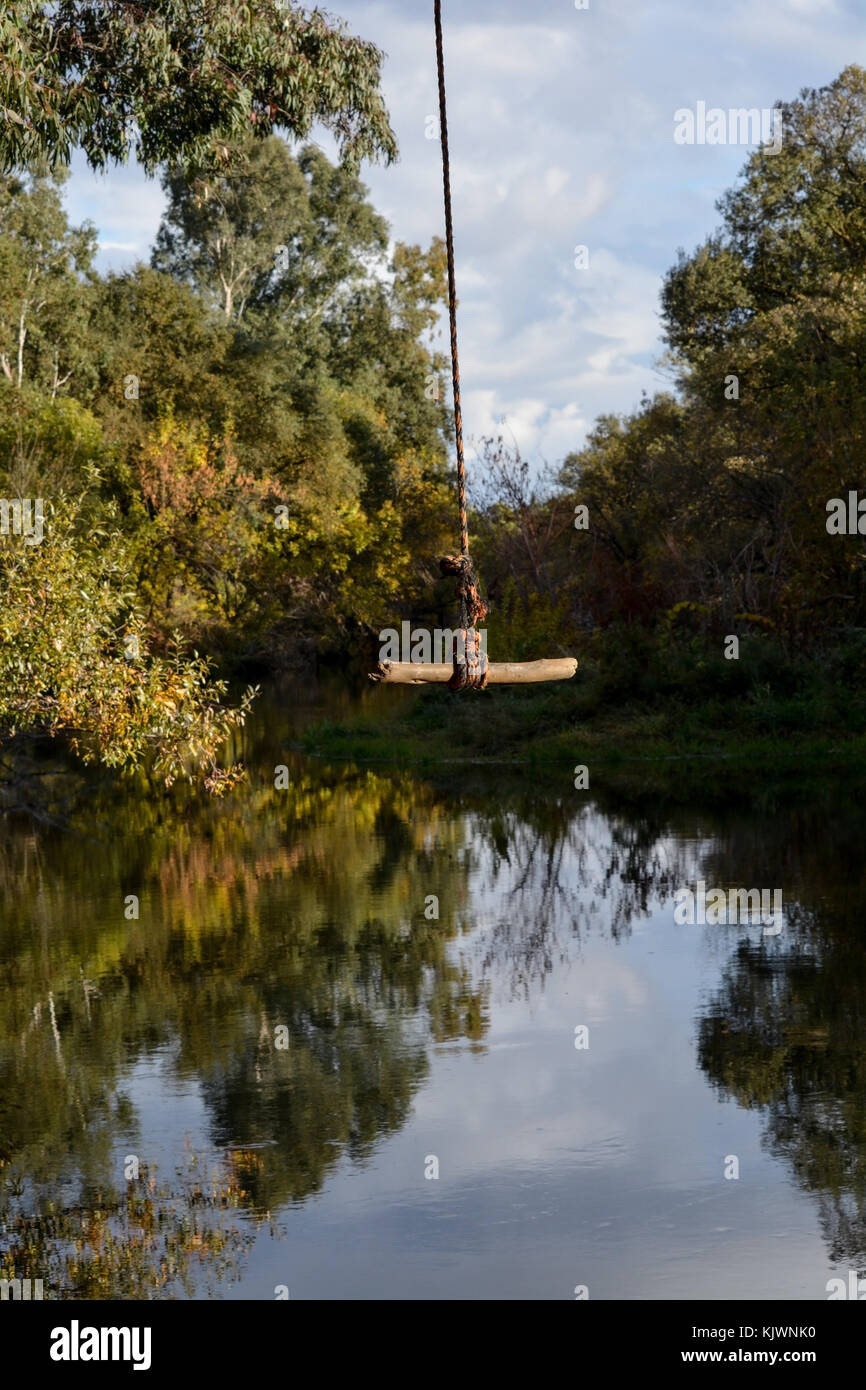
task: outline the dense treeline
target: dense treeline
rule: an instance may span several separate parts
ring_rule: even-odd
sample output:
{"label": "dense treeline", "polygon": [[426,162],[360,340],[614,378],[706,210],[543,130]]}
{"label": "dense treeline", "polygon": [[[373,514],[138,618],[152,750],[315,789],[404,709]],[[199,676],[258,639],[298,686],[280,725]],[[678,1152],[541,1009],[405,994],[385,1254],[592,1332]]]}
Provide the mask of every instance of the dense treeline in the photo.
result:
{"label": "dense treeline", "polygon": [[[72,734],[83,752],[122,767],[156,746],[167,781],[194,762],[217,790],[235,779],[216,767],[218,747],[246,711],[224,706],[225,687],[176,641],[216,659],[223,675],[245,666],[268,670],[318,654],[372,654],[378,630],[404,619],[450,621],[450,589],[437,580],[436,557],[454,544],[454,505],[449,472],[445,361],[433,344],[446,289],[443,247],[393,245],[352,164],[352,153],[394,155],[393,139],[378,100],[378,54],[334,33],[319,57],[332,115],[343,41],[364,69],[366,86],[346,95],[348,161],[334,166],[314,144],[289,147],[257,110],[262,93],[249,94],[245,137],[233,106],[196,131],[178,130],[171,165],[161,147],[139,152],[152,169],[161,164],[167,205],[149,264],[105,276],[95,271],[96,229],[70,226],[61,198],[65,173],[51,128],[27,123],[28,86],[16,87],[0,146],[9,171],[0,180],[0,496],[45,501],[45,535],[0,540],[0,730]],[[783,105],[783,146],[750,155],[739,184],[720,201],[721,229],[669,271],[661,295],[672,391],[645,398],[633,416],[600,418],[585,445],[545,478],[502,441],[486,440],[475,468],[475,559],[491,599],[490,648],[501,658],[578,652],[601,697],[701,696],[708,683],[728,694],[824,687],[850,691],[866,672],[866,596],[860,535],[832,534],[826,505],[857,489],[863,452],[866,285],[866,71],[853,65],[829,86]],[[303,136],[317,113],[306,100],[281,116],[283,129]],[[109,127],[85,152],[96,166],[118,156]],[[729,635],[740,637],[740,660],[724,659]],[[148,28],[152,64],[168,60]],[[112,30],[121,66],[128,34]],[[183,33],[172,58],[183,70]]]}
{"label": "dense treeline", "polygon": [[[62,205],[63,174],[42,168],[7,176],[0,186],[0,492],[5,498],[44,499],[45,538],[12,537],[1,544],[6,724],[76,728],[83,703],[66,689],[85,681],[87,709],[128,699],[129,678],[117,692],[120,669],[143,691],[155,668],[145,653],[166,654],[176,634],[229,668],[241,660],[272,668],[314,651],[344,649],[398,607],[422,599],[431,589],[436,555],[445,545],[448,486],[441,359],[428,344],[445,287],[443,247],[389,246],[387,226],[370,205],[358,177],[311,146],[293,156],[279,137],[249,145],[244,164],[223,175],[167,173],[168,206],[150,264],[102,277],[94,269],[95,231],[69,226]],[[198,690],[206,710],[213,702],[205,673],[175,657],[188,702]],[[171,685],[144,701],[148,735],[154,703],[178,703]],[[116,751],[118,729],[99,720],[97,739]],[[57,670],[56,643],[61,639],[71,669]],[[34,688],[54,692],[34,710]],[[95,686],[93,672],[104,658],[104,684]]]}
{"label": "dense treeline", "polygon": [[[20,0],[0,17],[0,483],[4,501],[0,571],[0,794],[30,776],[18,758],[22,739],[63,733],[85,754],[116,766],[133,766],[151,749],[167,782],[195,771],[217,790],[235,779],[216,765],[227,734],[245,718],[201,660],[173,646],[175,632],[207,650],[248,655],[260,643],[271,660],[283,625],[315,645],[318,624],[334,629],[363,619],[373,599],[405,579],[413,537],[393,524],[396,500],[435,492],[446,460],[438,424],[437,365],[418,341],[441,291],[441,251],[396,247],[388,258],[385,226],[368,205],[355,173],[360,158],[392,160],[398,151],[380,92],[381,52],[324,14],[278,0],[239,5],[202,0],[160,0],[141,8],[116,0]],[[170,206],[151,265],[106,278],[94,273],[95,230],[69,227],[58,191],[75,148],[98,170],[136,154],[146,171],[164,175]],[[343,160],[337,170],[304,143],[317,122],[333,131]],[[425,514],[418,504],[400,509],[409,518]]]}
{"label": "dense treeline", "polygon": [[156,638],[176,629],[217,652],[249,652],[282,636],[310,641],[377,621],[398,594],[416,595],[429,581],[412,562],[411,552],[436,551],[446,478],[440,360],[421,342],[436,321],[445,270],[441,246],[388,248],[387,226],[370,205],[356,176],[311,146],[296,157],[274,136],[249,148],[244,169],[220,178],[165,177],[169,203],[150,265],[102,277],[93,270],[94,231],[68,227],[61,203],[61,175],[44,172],[6,178],[0,191],[0,254],[3,258],[0,364],[3,371],[3,483],[7,495],[46,498],[64,518],[71,498],[85,497],[88,518],[113,508],[127,545],[144,620]]}
{"label": "dense treeline", "polygon": [[[784,139],[779,153],[752,153],[738,185],[720,200],[721,228],[691,255],[681,252],[663,284],[663,320],[675,390],[645,398],[632,417],[599,419],[585,448],[568,456],[545,490],[524,461],[500,441],[487,441],[487,459],[500,496],[484,498],[482,569],[501,601],[498,640],[522,656],[576,641],[596,658],[606,694],[706,693],[709,685],[741,693],[773,688],[802,691],[817,680],[841,687],[862,686],[866,672],[866,578],[862,534],[839,532],[839,516],[863,481],[866,387],[866,71],[852,65],[831,85],[783,105]],[[740,637],[740,661],[724,660],[725,636]]]}

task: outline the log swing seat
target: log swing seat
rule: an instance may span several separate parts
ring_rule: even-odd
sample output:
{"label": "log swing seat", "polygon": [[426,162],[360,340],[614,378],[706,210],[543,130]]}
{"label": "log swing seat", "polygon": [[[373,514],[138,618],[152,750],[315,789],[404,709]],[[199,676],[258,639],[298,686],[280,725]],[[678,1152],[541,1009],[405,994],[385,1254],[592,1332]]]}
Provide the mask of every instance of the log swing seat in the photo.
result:
{"label": "log swing seat", "polygon": [[447,684],[452,690],[479,689],[498,684],[522,684],[569,679],[574,676],[578,664],[575,658],[551,659],[525,663],[489,663],[476,627],[487,615],[487,606],[479,593],[469,550],[464,453],[456,317],[457,302],[455,272],[441,8],[441,0],[434,0],[439,96],[449,294],[449,308],[460,537],[461,550],[459,556],[446,556],[439,561],[442,575],[456,577],[459,619],[452,667],[444,663],[380,662],[370,676],[373,681],[397,684]]}

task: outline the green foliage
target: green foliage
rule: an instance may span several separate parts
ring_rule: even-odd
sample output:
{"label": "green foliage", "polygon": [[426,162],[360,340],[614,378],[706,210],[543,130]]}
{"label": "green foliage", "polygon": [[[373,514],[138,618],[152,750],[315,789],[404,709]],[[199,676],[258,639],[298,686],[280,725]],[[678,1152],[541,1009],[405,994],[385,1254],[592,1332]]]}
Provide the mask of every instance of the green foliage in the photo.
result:
{"label": "green foliage", "polygon": [[6,379],[20,388],[26,377],[54,395],[80,371],[88,312],[88,297],[85,292],[96,247],[96,230],[89,224],[70,229],[63,209],[60,191],[68,173],[62,169],[48,172],[41,168],[0,178],[0,369]]}
{"label": "green foliage", "polygon": [[100,169],[133,153],[150,173],[163,163],[181,160],[191,166],[231,163],[236,143],[282,131],[294,137],[305,138],[317,120],[334,132],[347,159],[396,157],[396,145],[379,89],[382,54],[371,44],[351,36],[341,24],[330,23],[324,13],[273,0],[158,0],[142,8],[116,0],[12,0],[0,18],[0,167],[21,167],[43,156],[66,165],[74,148],[82,148],[91,166]]}
{"label": "green foliage", "polygon": [[[778,154],[759,150],[749,157],[739,184],[719,202],[723,226],[691,255],[681,252],[664,285],[661,303],[679,392],[645,397],[633,416],[600,418],[583,449],[566,457],[552,493],[531,495],[518,454],[489,453],[497,484],[492,497],[482,498],[473,527],[482,538],[483,571],[490,593],[520,613],[525,633],[550,642],[531,615],[545,604],[560,616],[557,631],[597,668],[595,707],[629,698],[642,706],[703,701],[741,702],[737,716],[768,728],[774,713],[784,727],[846,719],[827,673],[833,668],[840,630],[866,627],[866,572],[861,535],[828,535],[827,502],[862,488],[866,415],[866,70],[852,65],[826,87],[782,104],[784,138]],[[507,656],[530,648],[492,611]],[[588,530],[560,526],[562,506],[588,509]],[[724,660],[725,638],[740,636],[740,660]],[[851,728],[859,727],[860,693],[849,700]],[[844,661],[845,670],[862,686],[862,667]]]}
{"label": "green foliage", "polygon": [[506,659],[520,661],[534,660],[540,652],[549,657],[564,654],[568,633],[567,600],[554,601],[547,595],[536,591],[520,596],[514,578],[509,576],[495,605],[484,624],[488,634],[488,652],[492,659]]}
{"label": "green foliage", "polygon": [[278,317],[285,331],[314,330],[335,296],[347,297],[354,282],[367,278],[366,259],[382,253],[387,245],[387,225],[366,200],[366,189],[351,170],[333,166],[321,150],[309,145],[295,158],[282,140],[272,136],[264,141],[247,141],[241,164],[220,174],[174,167],[162,179],[169,203],[156,239],[152,266],[194,286],[229,319],[241,319],[247,313]]}
{"label": "green foliage", "polygon": [[[41,548],[10,539],[3,552],[5,677],[0,736],[19,744],[22,734],[62,735],[77,752],[113,767],[129,767],[152,752],[164,781],[195,768],[211,789],[222,789],[237,775],[218,772],[218,749],[246,709],[228,711],[202,660],[179,655],[176,636],[227,661],[252,659],[272,667],[300,651],[344,647],[400,616],[428,593],[450,506],[443,432],[448,416],[438,397],[442,363],[421,340],[433,329],[445,291],[444,249],[397,246],[389,263],[387,230],[356,174],[308,146],[295,158],[275,137],[243,141],[236,160],[217,174],[207,163],[165,174],[169,204],[151,265],[101,277],[91,270],[94,230],[69,228],[60,198],[61,174],[11,175],[0,184],[0,258],[8,273],[0,294],[0,481],[7,497],[44,498],[52,522]],[[126,663],[119,638],[129,622],[151,655]]]}
{"label": "green foliage", "polygon": [[0,491],[4,497],[51,497],[64,492],[72,492],[97,481],[107,450],[101,422],[74,398],[66,396],[48,398],[41,392],[24,387],[20,391],[0,383]]}
{"label": "green foliage", "polygon": [[28,544],[22,537],[7,537],[0,545],[0,741],[13,741],[23,735],[63,735],[85,762],[97,760],[110,768],[131,768],[153,751],[155,773],[168,785],[179,777],[202,776],[209,790],[222,791],[239,779],[240,768],[220,769],[216,760],[231,731],[244,723],[252,692],[234,710],[224,707],[225,684],[211,680],[206,662],[176,651],[165,657],[149,656],[135,608],[135,595],[123,542],[118,534],[93,527],[78,529],[78,508],[63,499],[57,499],[40,544]]}
{"label": "green foliage", "polygon": [[[371,205],[350,156],[394,152],[377,88],[379,55],[315,13],[274,5],[156,4],[145,17],[109,0],[69,4],[17,4],[0,25],[0,54],[7,44],[5,158],[34,163],[0,182],[0,474],[8,496],[46,496],[54,507],[50,544],[3,548],[9,643],[26,641],[35,583],[45,588],[49,554],[59,565],[31,670],[7,658],[6,725],[67,734],[110,765],[127,766],[161,743],[169,779],[191,758],[208,770],[231,723],[201,663],[172,654],[173,633],[225,661],[279,664],[313,652],[343,654],[415,612],[451,620],[452,593],[435,586],[436,558],[454,542],[442,360],[431,344],[446,292],[444,245],[388,247],[388,226]],[[502,441],[484,441],[471,528],[491,608],[488,630],[493,657],[525,659],[575,650],[585,660],[574,717],[626,700],[691,710],[702,697],[737,702],[742,717],[763,728],[775,708],[782,722],[830,718],[845,681],[861,681],[863,665],[849,642],[835,661],[836,628],[866,629],[866,573],[859,538],[827,535],[825,502],[858,486],[866,434],[863,342],[866,306],[866,72],[852,65],[834,82],[783,106],[785,137],[779,153],[750,155],[739,184],[719,204],[723,226],[691,255],[681,252],[663,287],[663,312],[679,391],[644,399],[630,418],[602,417],[583,448],[542,478]],[[149,265],[100,278],[93,270],[94,229],[70,227],[44,156],[80,142],[96,167],[125,153],[134,137],[148,169],[162,166],[168,205]],[[274,129],[305,136],[315,118],[337,127],[348,160],[337,168],[311,144],[292,154]],[[118,657],[117,632],[133,611],[151,653],[141,670]],[[54,668],[51,640],[70,641],[77,632],[72,674]],[[80,567],[80,592],[105,594],[82,621],[71,576]],[[810,682],[803,664],[821,657],[832,676]],[[120,717],[139,684],[141,721]],[[32,690],[55,691],[66,682],[61,712]],[[160,724],[160,693],[184,691]],[[723,659],[728,635],[741,637],[740,661]],[[172,716],[182,705],[191,714],[185,743]],[[102,121],[80,125],[96,90]],[[574,529],[575,506],[589,509],[589,530]],[[68,124],[62,140],[53,123],[62,107]],[[87,82],[68,85],[77,62]],[[44,49],[43,69],[26,67]]]}

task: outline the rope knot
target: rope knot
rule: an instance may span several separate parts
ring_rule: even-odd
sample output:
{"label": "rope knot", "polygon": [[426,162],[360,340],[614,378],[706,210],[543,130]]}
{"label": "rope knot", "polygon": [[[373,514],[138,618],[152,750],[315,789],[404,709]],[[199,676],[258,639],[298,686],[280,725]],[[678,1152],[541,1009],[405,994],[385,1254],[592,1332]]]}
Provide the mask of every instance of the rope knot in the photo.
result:
{"label": "rope knot", "polygon": [[467,553],[459,556],[445,556],[440,559],[440,570],[443,576],[457,576],[456,594],[459,608],[458,640],[455,644],[453,661],[454,671],[448,687],[453,690],[484,689],[488,674],[486,653],[482,653],[480,635],[475,630],[476,624],[482,622],[489,611],[479,592],[472,562]]}
{"label": "rope knot", "polygon": [[439,560],[441,574],[446,577],[456,575],[458,582],[455,591],[460,611],[460,623],[462,627],[473,628],[487,616],[488,609],[478,590],[476,577],[471,559],[467,554],[458,556],[444,556]]}

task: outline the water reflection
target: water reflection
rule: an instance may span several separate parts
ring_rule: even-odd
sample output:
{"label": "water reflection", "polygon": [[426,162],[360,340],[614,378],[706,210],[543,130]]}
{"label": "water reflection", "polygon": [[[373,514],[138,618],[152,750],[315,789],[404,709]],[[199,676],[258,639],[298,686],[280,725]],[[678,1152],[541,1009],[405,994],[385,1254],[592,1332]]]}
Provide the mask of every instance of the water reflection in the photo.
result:
{"label": "water reflection", "polygon": [[[524,778],[481,769],[458,782],[300,759],[289,747],[287,716],[271,704],[242,736],[250,784],[217,806],[136,784],[97,787],[65,831],[16,824],[0,848],[0,1145],[4,1270],[18,1273],[28,1240],[35,1272],[49,1264],[60,1295],[120,1288],[125,1297],[196,1292],[189,1262],[208,1267],[217,1283],[232,1278],[250,1237],[220,1221],[229,1208],[265,1223],[323,1192],[338,1169],[388,1163],[387,1142],[408,1124],[443,1044],[484,1059],[496,1011],[535,1002],[594,939],[626,950],[632,933],[652,919],[670,929],[672,894],[700,876],[717,885],[783,885],[788,914],[780,940],[733,928],[715,938],[715,989],[687,1003],[698,1016],[697,1042],[683,1035],[677,1046],[719,1094],[761,1114],[768,1150],[817,1205],[831,1260],[865,1260],[866,1166],[866,976],[861,923],[863,814],[854,788],[844,804],[822,783],[767,787],[732,800],[730,786],[690,786],[681,773],[640,770],[580,795],[571,790],[569,770],[529,789]],[[155,1126],[141,1077],[158,1063],[160,1083],[202,1110],[188,1122],[219,1157],[218,1169],[192,1198],[182,1123]],[[165,1267],[165,1248],[140,1240],[139,1264],[122,1275],[110,1256],[129,1221],[129,1201],[172,1212],[195,1239]],[[97,1210],[109,1212],[107,1234],[71,1266],[65,1253]],[[150,1164],[156,1148],[183,1179],[154,1183]],[[122,1159],[140,1155],[143,1174],[126,1181]],[[289,766],[290,787],[274,789],[274,767]],[[138,919],[124,916],[131,894],[140,902]],[[203,1210],[190,1228],[189,1203]]]}

